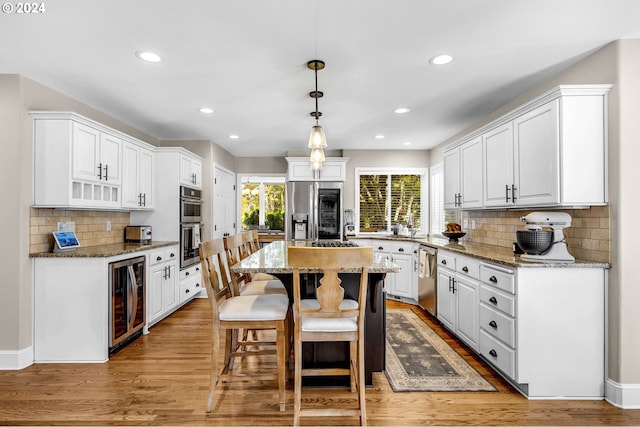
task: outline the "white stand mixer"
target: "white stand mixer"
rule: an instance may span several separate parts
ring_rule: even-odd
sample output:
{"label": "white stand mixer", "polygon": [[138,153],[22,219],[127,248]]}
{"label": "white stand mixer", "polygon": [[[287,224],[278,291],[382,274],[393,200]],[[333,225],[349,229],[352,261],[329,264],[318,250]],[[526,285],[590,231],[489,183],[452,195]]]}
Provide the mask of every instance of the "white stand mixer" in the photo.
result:
{"label": "white stand mixer", "polygon": [[544,227],[550,227],[553,231],[553,240],[551,246],[543,253],[538,255],[526,254],[521,255],[521,259],[529,261],[558,262],[572,262],[576,260],[568,251],[563,229],[571,225],[571,216],[564,212],[533,212],[521,218],[524,223],[527,230],[540,230]]}

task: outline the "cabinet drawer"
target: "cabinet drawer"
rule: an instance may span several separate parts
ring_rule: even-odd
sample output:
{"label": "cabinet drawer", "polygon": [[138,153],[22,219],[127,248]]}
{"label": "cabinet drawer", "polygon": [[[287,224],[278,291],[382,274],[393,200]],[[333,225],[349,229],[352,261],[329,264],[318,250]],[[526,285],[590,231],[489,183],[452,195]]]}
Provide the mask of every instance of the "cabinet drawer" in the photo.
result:
{"label": "cabinet drawer", "polygon": [[480,279],[480,263],[474,259],[466,257],[458,256],[456,258],[455,265],[456,271],[460,273],[476,279]]}
{"label": "cabinet drawer", "polygon": [[185,280],[181,281],[179,286],[180,290],[179,302],[182,303],[190,299],[196,295],[201,291],[202,287],[200,278],[195,278]]}
{"label": "cabinet drawer", "polygon": [[200,271],[200,266],[201,265],[197,264],[180,271],[180,281],[183,281],[188,279],[197,278],[199,281],[201,276]]}
{"label": "cabinet drawer", "polygon": [[370,244],[376,252],[390,252],[392,244],[389,242],[372,240]]}
{"label": "cabinet drawer", "polygon": [[513,294],[515,294],[515,278],[513,273],[511,273],[493,268],[485,264],[481,264],[480,271],[480,278],[483,283],[493,286]]}
{"label": "cabinet drawer", "polygon": [[437,258],[439,268],[440,267],[449,268],[447,269],[454,270],[455,272],[456,266],[456,260],[454,256],[438,251]]}
{"label": "cabinet drawer", "polygon": [[511,347],[515,347],[515,322],[514,318],[506,315],[483,304],[480,304],[480,327],[493,336],[499,339]]}
{"label": "cabinet drawer", "polygon": [[167,261],[167,259],[165,255],[165,249],[161,249],[151,252],[149,255],[149,262],[150,266],[152,266]]}
{"label": "cabinet drawer", "polygon": [[483,330],[480,330],[480,354],[486,358],[491,363],[503,372],[509,377],[517,381],[515,377],[515,364],[516,352],[499,341],[487,333]]}
{"label": "cabinet drawer", "polygon": [[503,312],[511,316],[515,316],[515,296],[501,292],[495,288],[485,284],[480,285],[480,302]]}
{"label": "cabinet drawer", "polygon": [[392,253],[411,255],[413,254],[416,249],[416,245],[410,242],[396,242],[391,244],[390,248]]}

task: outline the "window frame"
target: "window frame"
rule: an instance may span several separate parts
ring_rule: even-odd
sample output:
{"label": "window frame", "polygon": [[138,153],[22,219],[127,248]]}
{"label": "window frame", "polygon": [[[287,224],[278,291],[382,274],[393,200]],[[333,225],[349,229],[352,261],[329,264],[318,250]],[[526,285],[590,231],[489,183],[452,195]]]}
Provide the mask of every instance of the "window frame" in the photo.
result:
{"label": "window frame", "polygon": [[[264,183],[270,184],[281,183],[285,186],[285,197],[284,201],[285,207],[285,217],[282,221],[286,220],[286,191],[287,175],[282,173],[237,173],[237,183],[236,188],[238,189],[237,194],[237,218],[236,223],[240,226],[236,229],[242,230],[243,225],[242,220],[242,187],[246,180],[252,183],[260,184],[260,214],[259,224],[264,225],[265,215],[263,203],[264,203]],[[252,181],[253,177],[258,181]]]}
{"label": "window frame", "polygon": [[[445,230],[446,218],[444,204],[444,163],[439,163],[435,165],[432,165],[429,172],[430,182],[430,191],[429,195],[430,201],[430,215],[429,234],[432,236],[441,236],[442,230]],[[435,209],[438,209],[434,200],[435,195],[432,187],[435,183],[433,177],[438,173],[442,182],[440,198],[442,206],[441,213],[442,219],[441,230],[436,230],[437,224],[434,223],[436,218]]]}
{"label": "window frame", "polygon": [[[429,180],[429,168],[412,168],[394,167],[390,168],[372,167],[356,167],[354,173],[354,202],[356,222],[356,234],[374,236],[374,235],[391,234],[390,221],[389,217],[386,218],[387,222],[387,231],[365,232],[360,232],[360,175],[420,175],[420,222],[421,226],[419,234],[425,235],[429,232],[425,230],[425,224],[429,224],[429,210],[430,202],[428,198]],[[386,216],[391,214],[388,204],[388,199],[385,204]]]}

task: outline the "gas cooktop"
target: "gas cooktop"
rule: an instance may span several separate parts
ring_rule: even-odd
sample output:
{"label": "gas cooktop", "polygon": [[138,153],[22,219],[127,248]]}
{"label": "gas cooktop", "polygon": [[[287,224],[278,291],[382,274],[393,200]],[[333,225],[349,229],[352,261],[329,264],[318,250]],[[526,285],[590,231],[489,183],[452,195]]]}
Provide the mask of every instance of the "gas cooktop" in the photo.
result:
{"label": "gas cooktop", "polygon": [[315,247],[355,247],[359,246],[356,243],[348,241],[342,241],[334,240],[336,241],[328,240],[326,241],[316,241],[312,242],[312,246]]}

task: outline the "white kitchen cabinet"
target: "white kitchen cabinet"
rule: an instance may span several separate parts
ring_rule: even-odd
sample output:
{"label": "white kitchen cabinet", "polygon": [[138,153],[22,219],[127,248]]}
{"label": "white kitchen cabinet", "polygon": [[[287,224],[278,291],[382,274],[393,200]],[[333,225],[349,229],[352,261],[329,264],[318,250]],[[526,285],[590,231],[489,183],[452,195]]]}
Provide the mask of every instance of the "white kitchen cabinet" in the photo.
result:
{"label": "white kitchen cabinet", "polygon": [[474,350],[478,351],[479,335],[479,284],[478,280],[479,274],[479,262],[471,258],[455,254],[451,252],[439,250],[438,255],[437,295],[438,319],[468,345]]}
{"label": "white kitchen cabinet", "polygon": [[122,171],[121,166],[122,142],[125,135],[82,116],[69,112],[31,112],[34,122],[34,207],[44,207],[114,209],[121,209],[121,187]]}
{"label": "white kitchen cabinet", "polygon": [[480,354],[527,396],[542,398],[595,398],[604,396],[605,275],[605,269],[567,266],[562,268],[522,268],[512,269],[483,262],[481,267],[480,340]]}
{"label": "white kitchen cabinet", "polygon": [[387,295],[408,303],[417,304],[418,297],[417,286],[417,243],[406,241],[393,242],[388,240],[363,240],[363,245],[371,245],[376,253],[390,260],[401,268],[400,272],[387,274],[384,281],[384,288]]}
{"label": "white kitchen cabinet", "polygon": [[444,158],[443,162],[444,166],[444,186],[445,190],[444,197],[444,209],[454,209],[459,207],[460,181],[460,152],[459,148],[455,148],[444,153]]}
{"label": "white kitchen cabinet", "polygon": [[287,178],[288,181],[346,181],[346,164],[349,158],[343,157],[327,157],[322,169],[318,171],[314,171],[310,169],[311,164],[308,158],[304,157],[285,157],[288,163]]}
{"label": "white kitchen cabinet", "polygon": [[153,200],[155,163],[153,146],[124,140],[122,162],[123,168],[122,191],[122,207],[132,209],[153,209]]}
{"label": "white kitchen cabinet", "polygon": [[482,191],[483,191],[482,182],[482,142],[481,138],[477,138],[460,146],[447,151],[444,156],[445,198],[445,209],[465,208],[468,209],[481,207],[483,202]]}
{"label": "white kitchen cabinet", "polygon": [[513,126],[511,121],[488,131],[483,137],[484,161],[484,207],[498,207],[509,206],[513,204],[512,197],[512,193],[515,187],[514,179],[513,156]]}
{"label": "white kitchen cabinet", "polygon": [[180,271],[179,299],[180,305],[194,298],[201,292],[204,287],[202,283],[201,267],[200,264],[196,264]]}
{"label": "white kitchen cabinet", "polygon": [[[602,205],[607,204],[607,134],[606,130],[607,94],[612,85],[563,85],[555,88],[471,133],[445,149],[445,170],[447,166],[446,154],[480,138],[483,146],[482,175],[482,204],[475,206],[489,209],[510,208],[568,207]],[[465,207],[465,194],[476,195],[475,191],[464,190],[464,167],[460,165],[462,180],[457,184],[452,177],[445,180],[446,208]],[[452,199],[457,190],[461,195]],[[468,184],[480,182],[469,179]],[[469,200],[468,207],[474,202]]]}
{"label": "white kitchen cabinet", "polygon": [[147,288],[147,318],[148,326],[152,326],[175,310],[178,307],[179,301],[178,253],[179,249],[177,245],[166,248],[159,249],[150,253],[148,258],[149,270],[149,284]]}
{"label": "white kitchen cabinet", "polygon": [[181,153],[179,162],[180,176],[180,184],[196,188],[202,188],[202,161],[200,158],[183,153]]}

